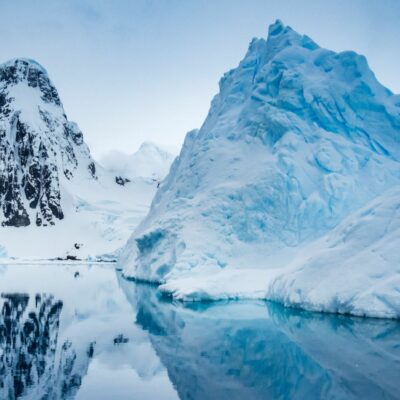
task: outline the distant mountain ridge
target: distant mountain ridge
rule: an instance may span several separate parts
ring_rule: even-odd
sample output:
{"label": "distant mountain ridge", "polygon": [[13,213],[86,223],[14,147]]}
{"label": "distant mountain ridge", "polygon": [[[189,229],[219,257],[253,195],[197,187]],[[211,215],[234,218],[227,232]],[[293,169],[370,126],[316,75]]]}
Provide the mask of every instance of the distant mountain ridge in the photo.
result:
{"label": "distant mountain ridge", "polygon": [[129,155],[119,151],[111,151],[103,156],[99,161],[102,166],[113,173],[122,177],[131,179],[138,178],[149,178],[161,181],[168,173],[171,165],[175,157],[174,155],[160,146],[152,142],[146,141],[139,148],[135,153]]}

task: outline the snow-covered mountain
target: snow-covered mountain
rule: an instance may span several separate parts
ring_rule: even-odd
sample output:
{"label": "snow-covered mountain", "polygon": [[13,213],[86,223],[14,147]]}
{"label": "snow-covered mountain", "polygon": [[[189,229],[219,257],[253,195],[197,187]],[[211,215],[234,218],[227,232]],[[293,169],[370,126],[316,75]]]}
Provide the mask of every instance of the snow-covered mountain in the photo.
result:
{"label": "snow-covered mountain", "polygon": [[2,227],[0,231],[0,245],[4,247],[3,257],[7,251],[9,257],[45,258],[70,256],[80,258],[112,252],[124,244],[130,233],[145,214],[157,185],[149,182],[133,182],[127,187],[123,187],[116,182],[114,175],[106,171],[94,161],[77,125],[67,119],[59,96],[45,69],[36,62],[28,59],[15,59],[0,65],[0,220]]}
{"label": "snow-covered mountain", "polygon": [[102,166],[116,175],[122,178],[129,179],[142,178],[149,179],[153,179],[160,182],[168,173],[175,156],[154,143],[150,142],[144,142],[136,152],[130,155],[116,150],[111,151],[103,156],[99,161]]}
{"label": "snow-covered mountain", "polygon": [[[379,195],[400,184],[400,98],[378,82],[363,56],[350,51],[337,53],[321,48],[312,40],[278,21],[269,27],[268,39],[254,39],[239,66],[225,74],[220,83],[220,93],[213,99],[209,113],[201,129],[188,134],[181,152],[154,198],[149,214],[136,230],[124,249],[121,259],[126,275],[165,284],[160,288],[180,299],[193,299],[237,297],[278,298],[308,308],[368,315],[400,317],[399,295],[394,288],[400,286],[396,250],[400,245],[399,235],[393,233],[394,246],[387,246],[385,273],[381,272],[381,264],[376,258],[365,267],[362,263],[338,269],[338,262],[342,261],[340,247],[334,254],[337,258],[325,266],[324,279],[329,276],[330,291],[310,297],[310,286],[318,287],[321,260],[307,264],[301,250],[327,235],[332,235],[325,241],[327,248],[343,240],[362,242],[374,223],[360,224],[360,235],[346,235],[354,226],[354,218],[363,218],[356,212]],[[380,227],[398,223],[396,196],[392,196],[389,205],[394,212],[369,213],[368,220],[375,220]],[[285,294],[279,294],[278,283],[274,279],[288,272],[293,275],[285,284]],[[355,260],[360,244],[346,246],[347,255]],[[313,265],[302,272],[302,280],[293,274],[293,262],[299,270],[307,265]],[[315,257],[326,257],[329,252],[319,249]],[[366,274],[368,279],[358,280],[353,277]],[[363,303],[357,304],[357,295],[362,295]],[[348,225],[332,231],[341,222]],[[369,251],[376,252],[377,247],[371,246]]]}
{"label": "snow-covered mountain", "polygon": [[1,206],[0,215],[2,226],[26,226],[33,223],[39,226],[52,224],[64,218],[64,214],[61,203],[61,193],[60,182],[63,178],[70,180],[79,174],[90,179],[96,179],[96,168],[78,126],[67,119],[57,91],[42,66],[31,60],[23,59],[15,59],[0,65],[0,183]]}

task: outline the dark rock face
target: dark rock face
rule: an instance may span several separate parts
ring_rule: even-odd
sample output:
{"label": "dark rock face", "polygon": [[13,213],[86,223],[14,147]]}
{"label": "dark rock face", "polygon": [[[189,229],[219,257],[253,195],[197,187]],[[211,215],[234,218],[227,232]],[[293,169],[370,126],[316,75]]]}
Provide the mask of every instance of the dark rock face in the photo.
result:
{"label": "dark rock face", "polygon": [[43,68],[34,61],[18,59],[0,65],[0,219],[2,226],[22,227],[34,223],[38,226],[54,225],[56,220],[62,220],[64,216],[61,203],[61,192],[60,188],[61,170],[65,179],[72,180],[81,162],[87,165],[88,177],[97,180],[96,167],[84,142],[82,133],[76,124],[67,120],[57,91]]}
{"label": "dark rock face", "polygon": [[124,186],[125,184],[130,182],[130,180],[126,178],[124,178],[120,176],[116,176],[115,178],[115,182],[120,185]]}
{"label": "dark rock face", "polygon": [[96,168],[94,162],[92,162],[88,165],[88,169],[90,173],[94,179],[97,179],[96,174]]}

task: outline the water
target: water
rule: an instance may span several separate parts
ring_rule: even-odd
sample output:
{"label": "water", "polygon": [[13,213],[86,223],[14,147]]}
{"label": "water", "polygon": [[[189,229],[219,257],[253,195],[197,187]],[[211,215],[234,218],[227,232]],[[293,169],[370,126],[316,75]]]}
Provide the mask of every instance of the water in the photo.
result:
{"label": "water", "polygon": [[45,265],[23,266],[0,266],[0,399],[7,399],[191,399],[391,399],[400,398],[400,323],[395,321],[351,318],[308,313],[262,302],[207,303],[184,306],[158,297],[154,287],[125,280],[112,266]]}

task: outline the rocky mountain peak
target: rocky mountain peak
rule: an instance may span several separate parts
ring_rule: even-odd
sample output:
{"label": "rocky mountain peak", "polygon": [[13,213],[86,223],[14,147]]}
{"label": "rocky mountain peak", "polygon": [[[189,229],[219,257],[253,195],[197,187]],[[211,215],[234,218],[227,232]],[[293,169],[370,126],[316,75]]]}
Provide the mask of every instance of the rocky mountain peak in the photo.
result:
{"label": "rocky mountain peak", "polygon": [[46,70],[38,63],[33,60],[22,58],[16,58],[8,61],[0,66],[0,81],[3,88],[17,85],[25,83],[29,88],[40,90],[42,100],[47,103],[52,103],[58,106],[61,106],[61,102],[57,90],[50,80]]}
{"label": "rocky mountain peak", "polygon": [[76,174],[92,179],[96,179],[96,167],[84,142],[82,133],[77,125],[67,119],[57,91],[44,68],[35,61],[21,58],[12,60],[0,65],[0,221],[3,226],[27,226],[33,221],[39,226],[53,225],[56,221],[64,218],[60,187],[63,179],[72,180]]}

